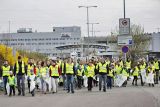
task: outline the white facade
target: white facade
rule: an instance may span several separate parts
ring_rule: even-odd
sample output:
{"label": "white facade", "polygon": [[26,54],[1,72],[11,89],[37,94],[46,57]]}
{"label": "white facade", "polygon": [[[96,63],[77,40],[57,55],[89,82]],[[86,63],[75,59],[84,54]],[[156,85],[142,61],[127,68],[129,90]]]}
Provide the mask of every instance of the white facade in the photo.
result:
{"label": "white facade", "polygon": [[160,32],[156,33],[152,33],[151,36],[152,40],[151,38],[151,43],[149,49],[151,52],[160,52]]}
{"label": "white facade", "polygon": [[[16,33],[4,34],[0,34],[0,43],[5,44],[11,47],[13,47],[17,49],[19,49],[31,51],[37,52],[45,54],[49,56],[57,56],[58,53],[61,53],[61,51],[57,50],[56,47],[66,45],[72,45],[79,44],[81,40],[81,28],[76,26],[72,26],[74,27],[53,27],[53,32],[38,32]],[[63,53],[71,53],[66,51],[66,52]],[[77,49],[76,51],[78,51]]]}

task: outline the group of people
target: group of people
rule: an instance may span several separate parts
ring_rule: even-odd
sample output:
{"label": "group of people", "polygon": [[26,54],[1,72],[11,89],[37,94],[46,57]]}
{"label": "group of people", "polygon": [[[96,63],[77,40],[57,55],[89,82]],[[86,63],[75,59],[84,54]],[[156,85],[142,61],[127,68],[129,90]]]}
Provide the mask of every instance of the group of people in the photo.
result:
{"label": "group of people", "polygon": [[3,80],[4,88],[5,95],[9,95],[10,96],[15,95],[15,88],[17,87],[18,91],[18,95],[26,96],[25,95],[26,93],[25,88],[26,82],[28,87],[29,92],[33,96],[35,95],[35,91],[36,89],[40,90],[44,94],[48,93],[46,92],[48,91],[54,93],[58,93],[58,87],[63,85],[63,89],[67,91],[67,93],[73,93],[75,92],[75,88],[80,89],[84,87],[88,87],[88,91],[92,91],[93,86],[99,86],[99,91],[107,92],[106,91],[106,89],[112,89],[113,86],[117,86],[121,87],[122,86],[126,87],[127,85],[127,81],[132,80],[132,85],[138,86],[137,82],[139,78],[141,81],[141,85],[144,86],[145,84],[149,84],[149,86],[153,86],[158,83],[159,79],[159,63],[158,59],[155,59],[151,61],[147,62],[144,59],[138,60],[136,64],[132,64],[132,61],[128,58],[126,62],[121,59],[116,60],[107,58],[94,58],[94,57],[88,60],[89,61],[79,59],[74,61],[71,57],[61,60],[58,56],[56,60],[49,59],[44,61],[39,61],[35,62],[32,58],[29,59],[27,64],[23,61],[21,56],[19,56],[17,61],[13,67],[9,65],[7,60],[5,61],[3,66],[1,67],[0,76],[1,76]]}

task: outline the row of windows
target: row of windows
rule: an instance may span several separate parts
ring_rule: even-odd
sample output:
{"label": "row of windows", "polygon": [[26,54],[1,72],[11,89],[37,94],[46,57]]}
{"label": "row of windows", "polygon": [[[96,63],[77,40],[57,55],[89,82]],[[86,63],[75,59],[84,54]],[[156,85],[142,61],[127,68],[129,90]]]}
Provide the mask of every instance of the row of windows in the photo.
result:
{"label": "row of windows", "polygon": [[[35,38],[33,39],[11,39],[9,40],[8,38],[8,41],[38,41],[51,40],[80,40],[80,38],[41,38],[37,39]],[[2,39],[0,41],[3,42],[1,41],[6,41],[6,39]]]}
{"label": "row of windows", "polygon": [[[26,43],[26,45],[60,45],[65,45],[66,43]],[[11,43],[10,45],[12,46],[17,45],[25,45],[24,43]],[[67,43],[69,44],[79,44],[76,42],[72,43]]]}

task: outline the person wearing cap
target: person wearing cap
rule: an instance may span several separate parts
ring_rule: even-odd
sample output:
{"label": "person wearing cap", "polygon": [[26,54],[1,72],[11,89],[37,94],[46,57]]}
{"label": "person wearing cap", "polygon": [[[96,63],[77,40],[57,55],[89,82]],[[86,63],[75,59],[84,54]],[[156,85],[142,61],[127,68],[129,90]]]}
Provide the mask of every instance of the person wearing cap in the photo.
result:
{"label": "person wearing cap", "polygon": [[86,68],[88,80],[88,91],[92,91],[92,88],[93,78],[95,74],[95,67],[92,60],[89,60],[89,62],[87,68]]}
{"label": "person wearing cap", "polygon": [[5,60],[3,66],[1,67],[0,76],[1,77],[3,77],[3,81],[5,94],[6,96],[7,94],[6,86],[9,74],[9,73],[12,69],[13,68],[9,65],[7,60]]}
{"label": "person wearing cap", "polygon": [[18,91],[18,95],[22,95],[25,96],[25,75],[27,75],[27,71],[26,66],[24,62],[24,60],[23,62],[21,56],[18,56],[18,61],[15,63],[14,68],[14,75],[16,75],[17,79],[17,85]]}
{"label": "person wearing cap", "polygon": [[15,76],[14,76],[12,71],[10,71],[10,74],[8,78],[8,81],[10,88],[9,96],[12,96],[12,92],[13,92],[13,96],[15,96],[15,84],[16,86]]}
{"label": "person wearing cap", "polygon": [[56,65],[56,61],[52,60],[51,65],[49,69],[50,74],[51,78],[51,84],[53,91],[52,93],[57,93],[58,89],[58,85],[59,73],[60,68],[59,67],[57,63]]}

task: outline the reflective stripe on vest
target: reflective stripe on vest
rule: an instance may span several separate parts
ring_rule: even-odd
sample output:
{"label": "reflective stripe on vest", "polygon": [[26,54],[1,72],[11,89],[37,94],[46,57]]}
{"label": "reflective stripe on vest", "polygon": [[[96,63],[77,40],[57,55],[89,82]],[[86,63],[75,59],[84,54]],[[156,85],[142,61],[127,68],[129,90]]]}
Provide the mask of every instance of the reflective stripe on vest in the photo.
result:
{"label": "reflective stripe on vest", "polygon": [[6,66],[2,66],[3,76],[9,76],[10,66],[4,67]]}
{"label": "reflective stripe on vest", "polygon": [[[16,74],[19,73],[19,63],[17,61],[16,66]],[[25,73],[25,68],[23,60],[22,63],[22,73]]]}
{"label": "reflective stripe on vest", "polygon": [[51,76],[59,76],[58,67],[58,66],[57,64],[54,68],[54,66],[50,66],[51,74]]}

